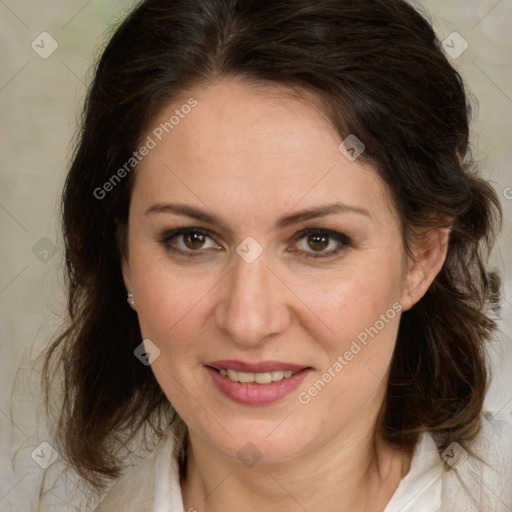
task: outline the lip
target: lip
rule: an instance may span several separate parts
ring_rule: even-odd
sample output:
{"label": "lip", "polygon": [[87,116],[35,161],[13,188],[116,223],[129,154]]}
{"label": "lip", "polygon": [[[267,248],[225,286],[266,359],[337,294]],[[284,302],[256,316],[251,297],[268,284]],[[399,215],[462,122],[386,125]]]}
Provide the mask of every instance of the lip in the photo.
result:
{"label": "lip", "polygon": [[[222,395],[239,404],[255,406],[264,406],[278,401],[288,395],[298,387],[312,370],[310,367],[298,367],[298,370],[290,367],[294,366],[296,369],[298,365],[292,365],[288,364],[288,368],[284,368],[284,364],[278,368],[274,362],[266,362],[260,367],[296,371],[297,373],[291,376],[278,381],[266,384],[250,383],[241,383],[232,381],[226,376],[221,375],[216,368],[211,365],[205,365],[205,368],[212,379],[215,386]],[[254,368],[255,364],[247,364],[244,366],[237,365],[237,371],[248,371],[252,373],[258,373],[271,370],[245,370],[245,368]],[[222,366],[223,368],[236,370],[234,366]]]}
{"label": "lip", "polygon": [[252,373],[259,373],[283,370],[284,371],[292,371],[297,372],[309,368],[308,366],[300,365],[277,361],[265,361],[250,363],[238,360],[221,360],[207,363],[206,366],[218,369],[229,369],[237,371]]}

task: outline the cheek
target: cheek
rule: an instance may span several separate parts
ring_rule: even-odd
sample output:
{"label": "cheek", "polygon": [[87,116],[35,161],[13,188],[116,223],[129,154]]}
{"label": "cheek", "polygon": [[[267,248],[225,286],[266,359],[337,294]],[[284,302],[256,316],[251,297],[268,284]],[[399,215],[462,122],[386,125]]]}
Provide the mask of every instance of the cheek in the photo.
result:
{"label": "cheek", "polygon": [[301,406],[312,404],[311,415],[315,409],[320,417],[330,410],[344,410],[344,419],[355,416],[357,410],[374,401],[382,399],[383,387],[388,369],[391,362],[397,336],[401,310],[399,288],[397,277],[391,272],[372,272],[348,275],[336,282],[331,281],[329,287],[324,286],[322,292],[318,286],[315,293],[310,292],[308,305],[316,314],[307,328],[317,347],[322,349],[323,356],[314,379],[306,383],[299,391],[298,400]]}
{"label": "cheek", "polygon": [[[147,281],[138,290],[138,303],[137,310],[142,336],[164,343],[169,339],[180,340],[182,344],[197,337],[205,322],[207,314],[204,309],[208,307],[207,297],[212,287],[209,283],[190,281],[178,278],[170,279],[164,279],[161,275],[151,287],[151,280],[148,275]],[[179,349],[179,345],[173,348]]]}
{"label": "cheek", "polygon": [[385,316],[386,326],[399,322],[393,305],[399,304],[400,294],[400,269],[381,261],[381,265],[366,265],[362,268],[351,267],[344,270],[336,276],[330,275],[323,279],[313,279],[295,280],[294,290],[314,315],[310,315],[313,323],[309,329],[313,334],[318,333],[317,339],[328,345],[329,352],[342,350],[368,328],[378,323],[379,330],[388,332],[393,339],[391,329],[382,329],[381,315]]}
{"label": "cheek", "polygon": [[179,268],[171,264],[165,256],[159,255],[153,257],[150,251],[139,250],[134,248],[130,262],[133,287],[136,291],[137,313],[143,337],[151,339],[161,343],[170,338],[183,340],[192,338],[202,327],[205,317],[205,307],[208,302],[208,296],[215,292],[215,287],[219,286],[222,275],[211,271],[203,271],[192,266]]}

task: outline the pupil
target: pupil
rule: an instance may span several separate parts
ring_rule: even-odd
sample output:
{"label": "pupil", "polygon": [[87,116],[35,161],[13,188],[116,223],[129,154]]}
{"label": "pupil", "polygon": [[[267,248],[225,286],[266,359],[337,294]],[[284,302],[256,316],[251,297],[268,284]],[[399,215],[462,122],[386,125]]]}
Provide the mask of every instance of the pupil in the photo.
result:
{"label": "pupil", "polygon": [[324,249],[328,246],[328,237],[324,235],[310,235],[308,242],[310,247],[314,250],[317,251]]}
{"label": "pupil", "polygon": [[196,249],[201,248],[201,247],[204,243],[204,235],[203,235],[199,233],[189,233],[185,235],[185,243],[188,247],[192,249]]}

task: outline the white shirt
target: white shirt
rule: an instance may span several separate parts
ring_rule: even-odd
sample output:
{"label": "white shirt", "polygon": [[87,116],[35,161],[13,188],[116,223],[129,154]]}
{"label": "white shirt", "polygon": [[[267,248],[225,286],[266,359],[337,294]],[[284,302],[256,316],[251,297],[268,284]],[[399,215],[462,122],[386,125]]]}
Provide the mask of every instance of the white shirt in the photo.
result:
{"label": "white shirt", "polygon": [[[414,450],[409,472],[401,481],[383,512],[512,512],[512,413],[492,414],[488,412],[483,415],[481,432],[471,446],[475,453],[484,459],[486,465],[469,455],[458,445],[449,446],[441,456],[430,433],[421,434]],[[184,510],[179,479],[179,469],[177,455],[182,445],[181,437],[170,429],[147,458],[130,471],[111,488],[99,505],[95,512],[194,512]],[[446,470],[444,460],[450,464]]]}

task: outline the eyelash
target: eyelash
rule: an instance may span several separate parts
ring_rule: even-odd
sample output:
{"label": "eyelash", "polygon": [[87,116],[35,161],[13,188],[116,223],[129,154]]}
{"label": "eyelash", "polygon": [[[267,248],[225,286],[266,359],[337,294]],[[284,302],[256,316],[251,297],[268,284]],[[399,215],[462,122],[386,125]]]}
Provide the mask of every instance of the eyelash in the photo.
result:
{"label": "eyelash", "polygon": [[[325,235],[329,240],[333,239],[340,244],[336,249],[325,252],[315,253],[304,252],[302,257],[315,259],[332,257],[340,253],[346,247],[350,246],[352,242],[346,235],[331,230],[316,228],[309,228],[299,232],[294,238],[294,240],[299,240],[311,235]],[[169,243],[172,239],[185,234],[196,233],[213,239],[211,232],[201,228],[188,228],[179,228],[166,233],[160,242],[167,250],[185,257],[195,257],[202,256],[202,249],[184,251],[173,246]]]}

